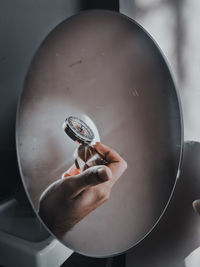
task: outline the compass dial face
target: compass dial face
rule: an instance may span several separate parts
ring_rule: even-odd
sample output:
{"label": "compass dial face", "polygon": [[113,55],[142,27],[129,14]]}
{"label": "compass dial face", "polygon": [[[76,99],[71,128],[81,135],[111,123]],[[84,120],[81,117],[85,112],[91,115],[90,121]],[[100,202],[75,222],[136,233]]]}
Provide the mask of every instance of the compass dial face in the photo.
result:
{"label": "compass dial face", "polygon": [[[72,139],[77,141],[81,143],[85,143],[87,144],[92,142],[94,138],[94,134],[91,128],[84,122],[80,119],[76,117],[72,116],[71,116],[66,119],[67,126],[70,128],[71,132],[70,138],[71,137],[72,137]],[[72,134],[74,136],[71,136]]]}

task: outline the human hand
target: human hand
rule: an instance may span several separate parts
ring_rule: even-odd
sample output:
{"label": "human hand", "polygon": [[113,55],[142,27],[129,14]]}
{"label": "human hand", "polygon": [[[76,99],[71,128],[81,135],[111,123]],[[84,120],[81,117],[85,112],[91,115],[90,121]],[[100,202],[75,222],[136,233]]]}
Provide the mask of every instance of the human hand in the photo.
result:
{"label": "human hand", "polygon": [[200,198],[199,200],[195,200],[193,203],[193,207],[196,212],[200,215]]}
{"label": "human hand", "polygon": [[104,203],[109,198],[112,187],[124,172],[127,167],[127,164],[123,158],[115,151],[109,147],[97,142],[97,144],[93,146],[100,155],[108,162],[107,166],[103,165],[96,166],[89,168],[80,174],[71,176],[64,179],[59,179],[47,188],[42,195],[40,201],[39,214],[43,221],[59,239],[77,223],[92,211]]}

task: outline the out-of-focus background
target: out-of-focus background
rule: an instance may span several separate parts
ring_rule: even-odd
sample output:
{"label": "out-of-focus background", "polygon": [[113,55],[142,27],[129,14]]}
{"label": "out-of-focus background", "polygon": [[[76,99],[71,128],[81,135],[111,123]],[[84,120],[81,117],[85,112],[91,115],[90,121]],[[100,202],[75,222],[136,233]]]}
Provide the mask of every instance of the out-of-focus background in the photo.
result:
{"label": "out-of-focus background", "polygon": [[120,12],[134,19],[146,29],[155,40],[163,52],[173,73],[181,98],[183,109],[185,136],[185,140],[200,141],[200,88],[199,84],[200,72],[200,29],[199,31],[200,18],[199,14],[200,10],[200,2],[196,0],[120,0]]}

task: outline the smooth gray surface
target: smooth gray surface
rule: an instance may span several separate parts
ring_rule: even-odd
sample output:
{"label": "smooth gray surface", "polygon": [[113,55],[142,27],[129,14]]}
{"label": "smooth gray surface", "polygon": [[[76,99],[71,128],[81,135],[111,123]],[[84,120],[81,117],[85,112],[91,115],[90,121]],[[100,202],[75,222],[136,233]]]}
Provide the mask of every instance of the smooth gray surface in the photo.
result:
{"label": "smooth gray surface", "polygon": [[73,163],[73,153],[76,146],[66,135],[60,126],[68,115],[77,115],[84,119],[88,116],[97,126],[102,142],[107,144],[116,149],[125,159],[128,163],[128,169],[114,187],[109,201],[93,212],[73,228],[62,240],[67,245],[75,250],[88,255],[103,256],[121,252],[131,247],[147,234],[158,220],[168,201],[174,185],[180,157],[181,145],[181,124],[179,107],[173,82],[166,65],[156,46],[144,31],[138,26],[126,18],[110,12],[95,11],[78,15],[63,23],[50,34],[42,45],[33,61],[26,80],[20,106],[17,128],[17,138],[18,152],[24,181],[34,205],[38,208],[39,197],[43,190],[52,182],[59,178],[62,173]]}
{"label": "smooth gray surface", "polygon": [[23,207],[15,200],[13,199],[4,203],[0,203],[0,231],[2,231],[9,234],[28,241],[35,242],[40,242],[50,237],[50,234],[46,231],[37,217],[33,217],[30,211],[30,210],[25,207]]}
{"label": "smooth gray surface", "polygon": [[67,248],[49,234],[44,228],[38,218],[30,216],[30,210],[20,205],[15,199],[11,199],[0,203],[0,266],[13,267],[13,266],[28,267],[41,267],[47,266],[56,267],[61,265],[73,252]]}

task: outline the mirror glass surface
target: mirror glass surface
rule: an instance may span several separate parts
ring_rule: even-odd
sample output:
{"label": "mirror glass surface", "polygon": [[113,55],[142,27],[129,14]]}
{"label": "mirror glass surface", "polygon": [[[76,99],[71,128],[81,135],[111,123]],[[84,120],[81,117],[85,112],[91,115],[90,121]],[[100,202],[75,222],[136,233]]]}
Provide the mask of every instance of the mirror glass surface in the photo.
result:
{"label": "mirror glass surface", "polygon": [[165,209],[173,190],[179,168],[182,151],[182,123],[180,107],[174,83],[169,70],[160,50],[145,30],[141,28],[138,24],[124,16],[113,12],[96,10],[80,13],[59,24],[47,37],[37,51],[29,69],[25,80],[18,111],[17,124],[17,144],[18,158],[23,182],[29,199],[37,212],[39,205],[39,200],[42,193],[49,185],[60,178],[63,172],[67,170],[74,162],[73,154],[78,145],[65,134],[62,128],[63,121],[70,115],[77,116],[93,128],[97,140],[115,149],[127,162],[128,168],[113,187],[109,200],[88,215],[63,236],[61,240],[65,245],[82,254],[100,257],[121,253],[138,243],[149,233],[156,224]]}

